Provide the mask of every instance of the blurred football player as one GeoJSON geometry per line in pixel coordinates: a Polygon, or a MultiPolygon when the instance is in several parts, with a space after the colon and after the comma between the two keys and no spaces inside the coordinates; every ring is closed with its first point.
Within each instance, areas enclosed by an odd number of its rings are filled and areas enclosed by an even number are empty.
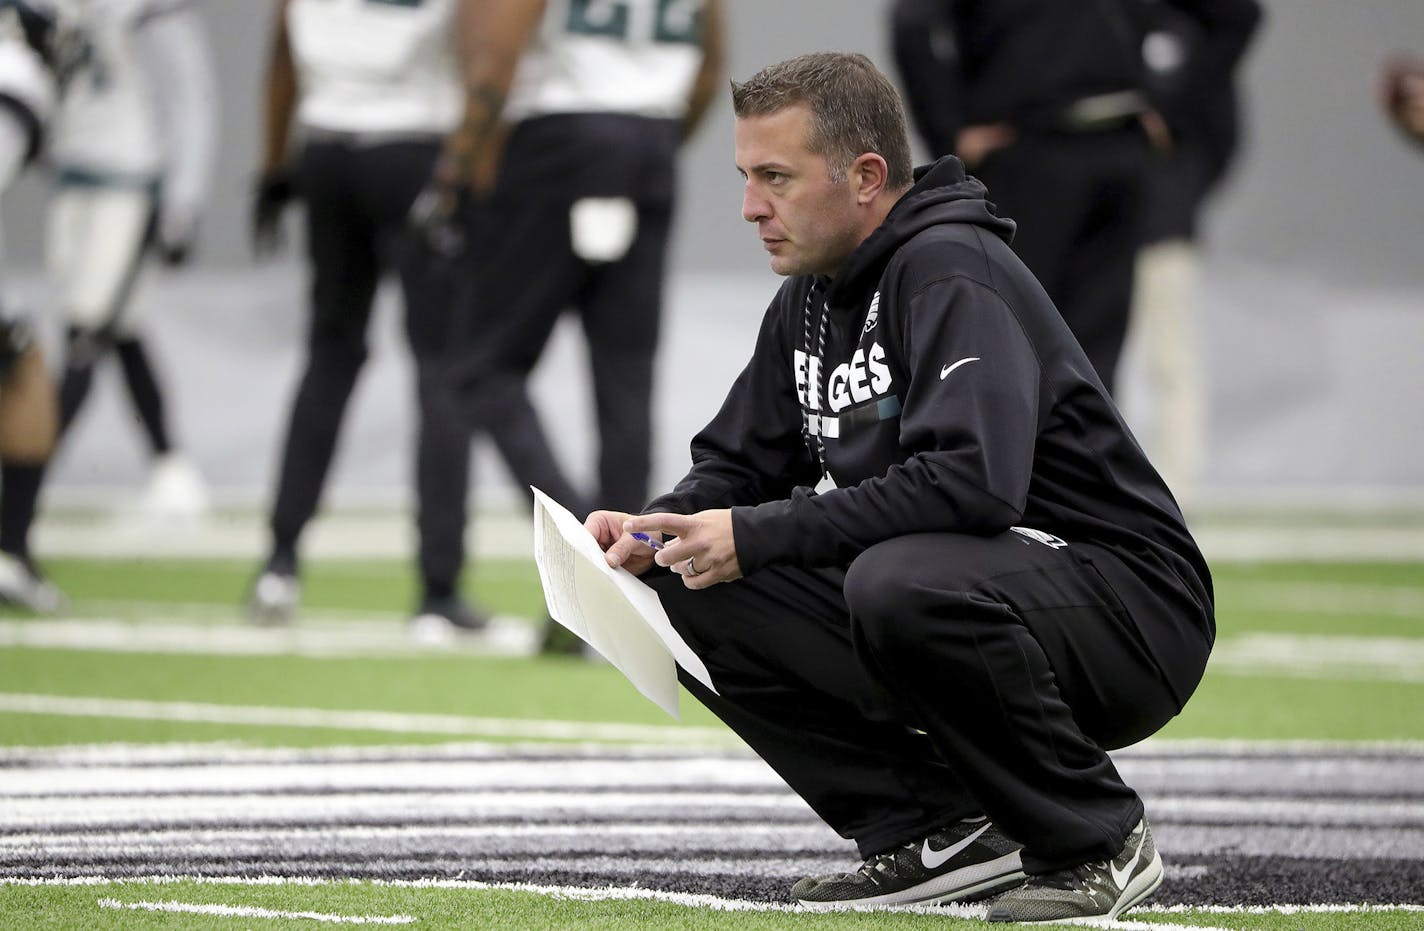
{"type": "MultiPolygon", "coordinates": [[[[42,574],[30,553],[29,538],[45,465],[53,449],[57,417],[54,391],[28,316],[13,311],[5,295],[0,290],[0,604],[47,612],[61,607],[63,596],[42,574]]],[[[0,192],[5,192],[41,149],[44,130],[53,112],[61,80],[84,47],[73,20],[57,4],[0,0],[0,192]]]]}
{"type": "MultiPolygon", "coordinates": [[[[672,225],[678,149],[698,126],[715,93],[723,61],[722,9],[719,0],[674,3],[634,0],[617,3],[485,0],[460,20],[468,95],[464,122],[448,139],[436,180],[447,186],[464,184],[476,193],[470,252],[475,281],[457,319],[457,376],[463,405],[476,430],[490,434],[520,487],[536,486],[572,510],[586,512],[585,499],[564,475],[529,397],[527,381],[565,311],[576,312],[588,345],[598,430],[597,499],[636,511],[647,497],[651,465],[653,372],[660,326],[666,250],[672,225]]],[[[546,627],[544,650],[571,653],[579,646],[551,622],[546,627]]]]}
{"type": "Polygon", "coordinates": [[[71,426],[89,394],[97,363],[111,352],[117,359],[152,456],[151,478],[141,506],[149,515],[189,517],[203,514],[208,508],[208,491],[197,469],[175,449],[163,392],[141,334],[141,304],[132,299],[144,260],[152,249],[168,266],[182,265],[190,254],[210,184],[216,137],[216,97],[210,50],[196,2],[175,0],[74,0],[90,43],[59,99],[48,153],[55,175],[47,238],[49,265],[62,294],[67,343],[60,393],[60,435],[71,426]]]}
{"type": "Polygon", "coordinates": [[[367,330],[381,273],[396,271],[403,291],[406,333],[414,360],[419,418],[415,473],[422,595],[411,624],[417,633],[438,640],[485,628],[487,615],[460,597],[470,460],[468,435],[459,418],[445,363],[449,347],[450,283],[457,241],[416,235],[407,218],[431,171],[443,138],[458,121],[463,99],[452,26],[457,6],[483,0],[372,3],[367,0],[280,0],[276,7],[272,52],[267,74],[264,155],[254,206],[254,246],[260,255],[278,246],[283,206],[298,194],[304,202],[311,277],[306,365],[293,400],[270,520],[271,550],[251,594],[252,620],[269,623],[290,621],[300,599],[299,538],[316,511],[329,474],[347,404],[367,357],[367,330]],[[288,145],[299,132],[301,145],[288,145]]]}

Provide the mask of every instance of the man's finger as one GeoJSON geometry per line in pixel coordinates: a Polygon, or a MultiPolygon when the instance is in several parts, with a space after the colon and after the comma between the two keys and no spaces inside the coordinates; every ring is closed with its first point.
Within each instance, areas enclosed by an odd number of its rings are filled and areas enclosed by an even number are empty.
{"type": "Polygon", "coordinates": [[[668,513],[652,513],[629,518],[623,525],[624,533],[630,533],[635,531],[646,532],[660,532],[666,535],[683,536],[698,525],[694,516],[668,513]]]}
{"type": "Polygon", "coordinates": [[[635,553],[637,547],[642,545],[630,536],[624,535],[615,541],[605,552],[606,561],[610,566],[615,568],[623,564],[631,556],[635,553]]]}

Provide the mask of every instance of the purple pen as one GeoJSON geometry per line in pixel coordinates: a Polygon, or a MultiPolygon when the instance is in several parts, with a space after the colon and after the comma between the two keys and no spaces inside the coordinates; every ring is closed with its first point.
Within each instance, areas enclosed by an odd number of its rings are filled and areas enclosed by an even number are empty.
{"type": "Polygon", "coordinates": [[[651,538],[648,534],[639,531],[629,532],[632,537],[648,546],[654,550],[660,550],[664,548],[664,544],[651,538]]]}

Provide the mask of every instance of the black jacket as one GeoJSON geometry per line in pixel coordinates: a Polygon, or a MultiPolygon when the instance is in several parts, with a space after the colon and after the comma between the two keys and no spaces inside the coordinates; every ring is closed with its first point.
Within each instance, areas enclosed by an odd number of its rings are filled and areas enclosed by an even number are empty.
{"type": "Polygon", "coordinates": [[[1189,593],[1211,628],[1210,575],[1172,497],[1128,430],[1085,356],[1043,289],[1007,245],[1015,225],[995,214],[980,181],[966,177],[958,159],[947,157],[917,173],[918,181],[846,262],[837,279],[787,278],[764,317],[753,355],[716,416],[692,441],[692,471],[646,510],[685,513],[730,506],[739,563],[745,575],[770,564],[843,565],[878,541],[915,532],[935,531],[991,535],[1022,525],[1111,552],[1115,569],[1134,573],[1134,587],[1150,576],[1189,593]],[[805,310],[813,284],[824,288],[828,313],[819,405],[835,424],[823,439],[826,468],[837,487],[819,494],[820,464],[804,433],[799,355],[808,353],[805,310]]]}

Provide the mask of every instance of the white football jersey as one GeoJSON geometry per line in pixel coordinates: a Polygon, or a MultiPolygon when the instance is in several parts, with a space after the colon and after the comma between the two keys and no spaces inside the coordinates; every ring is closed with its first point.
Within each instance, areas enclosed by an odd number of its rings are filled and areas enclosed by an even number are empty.
{"type": "Polygon", "coordinates": [[[38,52],[28,44],[23,35],[17,37],[6,29],[3,11],[0,11],[0,93],[19,102],[42,124],[47,122],[53,110],[57,93],[54,77],[38,52]]]}
{"type": "Polygon", "coordinates": [[[464,96],[454,53],[454,0],[292,0],[288,9],[287,26],[301,94],[297,120],[307,127],[334,131],[379,134],[443,134],[455,126],[463,110],[464,96]]]}
{"type": "Polygon", "coordinates": [[[172,7],[182,0],[76,0],[74,4],[88,40],[87,52],[64,87],[52,129],[51,158],[60,166],[105,174],[140,177],[158,175],[164,158],[161,131],[149,79],[136,49],[135,30],[142,20],[172,7]]]}
{"type": "Polygon", "coordinates": [[[0,93],[25,106],[41,126],[47,125],[53,114],[62,80],[83,57],[87,41],[74,6],[76,0],[0,0],[0,93]],[[44,23],[45,28],[26,33],[27,24],[44,23]]]}
{"type": "Polygon", "coordinates": [[[653,117],[680,118],[685,113],[688,94],[701,63],[702,0],[550,0],[537,35],[522,56],[505,113],[510,120],[557,113],[623,113],[653,117]]]}

